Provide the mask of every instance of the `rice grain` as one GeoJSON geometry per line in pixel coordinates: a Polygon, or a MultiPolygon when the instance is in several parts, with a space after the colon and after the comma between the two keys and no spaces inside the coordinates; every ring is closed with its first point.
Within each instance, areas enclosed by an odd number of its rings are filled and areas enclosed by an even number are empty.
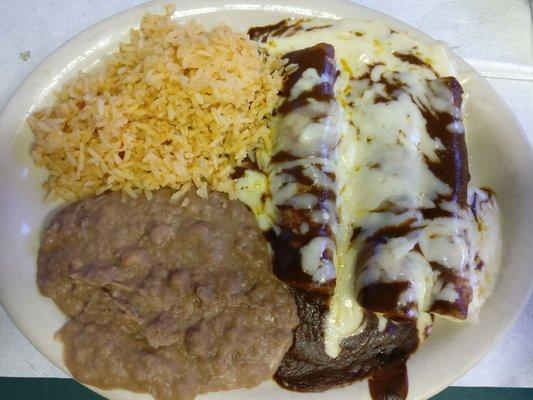
{"type": "Polygon", "coordinates": [[[247,157],[254,159],[256,152],[268,152],[272,143],[270,129],[266,122],[275,106],[282,81],[280,61],[260,53],[256,44],[242,34],[235,33],[227,25],[219,25],[208,31],[194,21],[179,25],[170,20],[173,10],[169,9],[164,15],[145,15],[138,30],[132,30],[129,43],[121,43],[118,50],[100,72],[81,73],[58,92],[54,106],[34,112],[27,120],[37,139],[32,152],[34,163],[49,170],[49,178],[44,184],[48,200],[72,200],[107,191],[122,191],[131,196],[145,194],[164,186],[175,189],[177,201],[194,183],[200,196],[207,196],[208,188],[228,193],[233,198],[236,194],[230,174],[247,157]]]}

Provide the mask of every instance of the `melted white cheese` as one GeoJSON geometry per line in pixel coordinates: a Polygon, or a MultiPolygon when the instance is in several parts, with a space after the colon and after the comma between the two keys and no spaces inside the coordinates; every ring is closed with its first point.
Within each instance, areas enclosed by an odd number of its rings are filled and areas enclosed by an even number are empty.
{"type": "MultiPolygon", "coordinates": [[[[280,55],[293,50],[307,47],[322,42],[334,45],[337,59],[341,60],[342,70],[337,85],[339,93],[349,93],[343,102],[347,118],[351,123],[341,140],[338,152],[337,178],[340,189],[337,204],[339,216],[339,225],[337,239],[337,281],[325,327],[325,350],[332,358],[339,354],[341,341],[356,332],[364,316],[356,298],[354,266],[356,262],[357,248],[350,245],[353,227],[362,226],[365,219],[372,224],[372,216],[369,211],[378,208],[385,199],[399,199],[411,208],[432,206],[431,200],[437,192],[445,193],[448,189],[429,170],[419,151],[431,160],[436,158],[434,151],[441,145],[430,138],[425,129],[425,122],[417,106],[407,94],[402,94],[396,102],[374,104],[374,96],[385,94],[378,85],[377,94],[367,90],[362,98],[358,94],[367,88],[360,86],[360,81],[349,81],[367,72],[367,63],[382,62],[386,64],[373,69],[371,78],[379,81],[381,74],[393,71],[401,74],[402,81],[408,85],[416,95],[424,91],[420,86],[420,81],[436,77],[431,70],[402,62],[391,53],[395,51],[410,53],[416,46],[418,55],[441,74],[449,74],[454,70],[446,58],[446,50],[441,45],[427,46],[417,42],[406,33],[391,33],[389,28],[378,22],[340,20],[330,28],[298,33],[288,38],[276,38],[269,42],[269,51],[280,55]],[[370,165],[380,165],[373,170],[370,165]],[[355,32],[364,34],[359,37],[355,32]]],[[[413,274],[408,278],[420,283],[409,291],[409,295],[424,303],[428,302],[428,287],[425,283],[430,282],[431,271],[426,260],[409,252],[415,243],[404,243],[396,249],[394,241],[390,254],[395,260],[388,263],[399,268],[398,273],[406,274],[405,269],[413,274]],[[402,245],[408,256],[398,264],[402,245]]],[[[391,219],[374,216],[375,229],[391,224],[391,219]]],[[[394,216],[393,219],[409,218],[409,215],[394,216]]]]}
{"type": "Polygon", "coordinates": [[[302,260],[302,267],[305,272],[313,277],[313,280],[317,282],[325,282],[335,278],[335,268],[331,260],[325,260],[321,259],[322,254],[328,249],[334,249],[335,247],[334,243],[327,237],[320,236],[314,238],[305,246],[301,248],[302,260]]]}
{"type": "MultiPolygon", "coordinates": [[[[460,218],[438,218],[425,223],[418,209],[434,207],[433,200],[438,194],[449,194],[449,188],[430,171],[424,159],[436,161],[436,150],[444,149],[441,141],[430,138],[419,108],[431,105],[435,111],[451,113],[453,106],[440,91],[446,89],[436,84],[428,91],[427,81],[442,76],[454,76],[454,69],[448,57],[446,48],[439,43],[425,44],[418,42],[407,32],[396,32],[381,22],[346,19],[335,21],[313,19],[302,24],[303,29],[291,36],[271,38],[263,45],[269,53],[280,56],[288,52],[312,46],[321,42],[333,45],[341,70],[335,88],[344,111],[316,124],[304,125],[297,115],[284,118],[279,132],[303,132],[296,136],[281,134],[278,145],[301,157],[318,157],[322,150],[330,151],[337,145],[336,158],[323,161],[336,175],[338,191],[336,206],[338,217],[335,258],[336,284],[325,326],[325,351],[333,358],[339,354],[341,340],[361,330],[363,313],[356,299],[356,264],[358,241],[352,241],[353,227],[364,227],[366,232],[376,231],[385,226],[398,225],[409,220],[419,227],[415,233],[382,244],[377,253],[369,262],[380,266],[357,278],[360,285],[380,281],[409,281],[414,284],[400,296],[401,303],[417,302],[419,306],[418,331],[422,339],[432,323],[430,315],[425,312],[434,300],[454,301],[458,293],[438,280],[438,274],[431,269],[428,261],[436,261],[458,272],[477,256],[485,262],[485,268],[471,273],[468,278],[474,289],[474,295],[469,310],[469,317],[475,318],[478,308],[491,291],[499,259],[500,237],[497,205],[482,192],[469,191],[469,205],[475,192],[479,197],[477,205],[478,223],[467,213],[460,218]],[[387,88],[380,81],[383,77],[401,82],[405,88],[395,93],[395,101],[376,102],[377,97],[387,97],[387,88]],[[371,212],[393,199],[396,207],[405,207],[405,212],[371,212]],[[412,54],[432,68],[403,61],[393,53],[412,54]],[[336,137],[329,133],[335,123],[341,125],[336,137]],[[304,29],[332,23],[328,28],[308,31],[304,29]],[[370,71],[369,65],[373,66],[368,80],[355,80],[370,71]],[[424,256],[412,249],[418,244],[424,256]]],[[[290,200],[296,209],[311,204],[313,200],[297,194],[296,187],[289,184],[281,191],[281,182],[247,173],[239,182],[238,197],[251,207],[264,230],[276,220],[272,204],[260,206],[261,195],[249,194],[248,190],[271,190],[275,198],[274,204],[290,200]]],[[[306,262],[311,275],[320,277],[321,265],[312,261],[328,244],[319,240],[308,245],[306,262]]],[[[294,88],[291,97],[310,89],[322,80],[314,69],[308,69],[294,88]]],[[[333,182],[321,170],[305,169],[307,175],[322,182],[324,187],[332,186],[333,182]]],[[[447,127],[452,132],[462,132],[465,128],[458,122],[447,127]]],[[[316,222],[327,222],[328,213],[316,213],[316,222]]],[[[386,319],[380,315],[379,329],[385,329],[386,319]]],[[[324,103],[316,103],[316,108],[324,107],[324,103]]]]}
{"type": "Polygon", "coordinates": [[[476,265],[476,262],[483,261],[484,268],[474,269],[474,277],[470,278],[473,283],[473,296],[472,301],[469,305],[468,316],[468,321],[477,321],[479,309],[492,291],[499,271],[502,247],[502,240],[500,228],[500,212],[495,198],[486,192],[470,186],[468,193],[468,200],[469,204],[473,204],[476,212],[477,218],[470,231],[472,236],[470,240],[473,244],[470,257],[472,257],[472,265],[476,265]]]}
{"type": "Polygon", "coordinates": [[[301,93],[309,91],[314,87],[319,84],[323,82],[323,78],[319,76],[317,70],[313,68],[307,68],[303,73],[300,79],[296,83],[292,89],[288,98],[289,101],[293,100],[298,97],[301,93]]]}
{"type": "Polygon", "coordinates": [[[237,198],[248,206],[255,215],[261,229],[265,231],[271,228],[274,223],[274,214],[272,202],[268,196],[269,192],[269,182],[267,176],[259,171],[247,170],[243,176],[237,180],[236,188],[237,198]]]}

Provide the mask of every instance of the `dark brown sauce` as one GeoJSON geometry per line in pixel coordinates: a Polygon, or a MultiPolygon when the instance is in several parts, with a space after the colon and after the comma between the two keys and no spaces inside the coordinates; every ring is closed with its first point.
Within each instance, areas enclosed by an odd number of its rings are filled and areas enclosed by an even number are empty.
{"type": "MultiPolygon", "coordinates": [[[[435,151],[439,159],[436,162],[426,159],[428,166],[435,176],[449,187],[452,193],[449,200],[457,202],[461,207],[466,208],[467,204],[467,186],[470,179],[468,168],[468,158],[464,132],[456,133],[452,132],[447,129],[448,125],[454,122],[459,121],[459,117],[445,113],[434,113],[429,110],[421,108],[421,112],[426,121],[426,127],[429,134],[432,138],[438,138],[443,145],[444,149],[435,151]]],[[[460,110],[462,102],[462,95],[463,91],[458,81],[454,77],[441,78],[448,87],[452,94],[455,107],[460,110]]]]}
{"type": "Polygon", "coordinates": [[[496,194],[496,193],[493,189],[486,187],[482,186],[484,187],[480,187],[480,191],[481,190],[485,192],[489,195],[489,198],[495,196],[496,194]]]}
{"type": "Polygon", "coordinates": [[[374,69],[377,66],[381,65],[385,65],[385,63],[381,61],[379,61],[370,63],[367,64],[370,70],[374,69]]]}
{"type": "Polygon", "coordinates": [[[244,176],[246,169],[248,169],[243,166],[237,166],[239,167],[235,167],[234,172],[229,176],[233,179],[238,179],[244,176]]]}
{"type": "Polygon", "coordinates": [[[399,307],[399,300],[402,293],[411,287],[411,283],[407,281],[397,281],[399,282],[375,283],[365,286],[358,292],[358,302],[364,307],[375,312],[383,313],[390,317],[409,318],[417,318],[416,303],[411,303],[399,307]]]}
{"type": "Polygon", "coordinates": [[[396,100],[401,89],[405,87],[404,83],[399,79],[397,79],[396,74],[386,77],[382,74],[377,82],[376,82],[371,79],[371,75],[373,71],[377,66],[384,65],[384,63],[380,62],[376,62],[374,63],[368,64],[368,71],[356,79],[359,80],[368,80],[371,84],[378,83],[382,84],[384,87],[383,89],[387,96],[383,96],[377,93],[374,98],[374,104],[383,103],[387,103],[393,100],[396,100]]]}
{"type": "Polygon", "coordinates": [[[272,156],[271,161],[273,163],[280,163],[285,162],[298,160],[300,158],[299,157],[285,151],[281,151],[279,152],[278,152],[272,156]]]}
{"type": "MultiPolygon", "coordinates": [[[[438,161],[433,161],[427,158],[425,160],[428,166],[435,176],[451,189],[451,195],[437,200],[455,201],[464,209],[467,205],[467,186],[470,179],[468,167],[468,157],[464,132],[455,133],[448,130],[448,125],[455,122],[460,122],[460,113],[463,91],[459,82],[453,77],[439,78],[450,90],[454,105],[457,109],[457,113],[453,115],[446,113],[420,108],[421,113],[426,121],[426,127],[430,136],[439,139],[443,145],[444,149],[435,151],[438,157],[438,161]]],[[[394,75],[387,78],[382,75],[377,83],[383,84],[387,97],[376,95],[373,103],[386,103],[396,99],[404,85],[400,80],[394,79],[394,75]]],[[[428,65],[412,54],[395,53],[393,54],[404,61],[419,65],[428,65]]],[[[434,218],[446,216],[447,212],[439,208],[424,210],[425,216],[434,218]]],[[[373,70],[380,63],[368,64],[369,70],[357,80],[371,80],[371,74],[373,70]]],[[[429,83],[431,89],[431,81],[429,83]]]]}
{"type": "Polygon", "coordinates": [[[275,24],[255,27],[250,28],[247,33],[252,40],[266,42],[269,36],[280,36],[292,29],[302,30],[298,25],[298,22],[293,21],[289,19],[285,19],[275,24]]]}
{"type": "Polygon", "coordinates": [[[373,374],[368,380],[370,393],[373,400],[401,400],[406,399],[408,391],[408,379],[407,374],[406,361],[401,361],[397,363],[389,366],[373,374]]]}
{"type": "Polygon", "coordinates": [[[352,230],[352,234],[350,240],[350,242],[354,242],[358,237],[362,230],[362,227],[358,226],[360,227],[357,227],[352,230]]]}
{"type": "Polygon", "coordinates": [[[285,115],[296,109],[306,105],[312,100],[323,102],[334,101],[334,80],[331,82],[324,82],[314,86],[311,90],[302,92],[299,96],[292,100],[283,102],[281,106],[278,109],[278,113],[281,115],[285,115]]]}
{"type": "Polygon", "coordinates": [[[244,176],[246,170],[260,171],[260,169],[256,162],[252,161],[248,158],[244,160],[240,166],[235,167],[233,173],[229,176],[233,179],[238,179],[244,176]]]}
{"type": "MultiPolygon", "coordinates": [[[[295,166],[295,167],[283,169],[282,173],[290,175],[300,184],[299,191],[301,193],[307,193],[315,196],[317,200],[316,204],[312,208],[306,209],[295,209],[291,206],[285,205],[278,205],[278,209],[285,210],[289,209],[296,213],[300,214],[303,216],[307,215],[310,210],[327,210],[326,200],[335,203],[336,197],[336,193],[332,190],[323,187],[317,186],[315,182],[309,177],[304,174],[302,166],[295,166]]],[[[321,170],[321,165],[310,164],[314,167],[321,170]]],[[[303,220],[298,223],[307,222],[304,216],[303,220]]],[[[287,221],[282,221],[286,223],[287,221]]]]}
{"type": "Polygon", "coordinates": [[[453,302],[450,302],[442,300],[436,300],[433,304],[429,312],[449,316],[460,319],[466,319],[468,312],[468,305],[470,304],[473,295],[471,286],[468,280],[456,274],[450,269],[436,262],[430,262],[431,267],[434,271],[438,271],[440,275],[438,279],[442,281],[444,285],[448,284],[452,284],[457,295],[457,300],[453,302]]]}
{"type": "Polygon", "coordinates": [[[332,24],[326,24],[326,25],[310,27],[309,27],[304,30],[308,32],[310,31],[324,29],[328,28],[332,26],[332,24]]]}
{"type": "MultiPolygon", "coordinates": [[[[400,296],[409,286],[410,282],[379,283],[368,285],[359,294],[359,300],[366,309],[364,331],[345,339],[341,345],[342,350],[338,358],[330,358],[324,351],[324,323],[335,281],[318,284],[302,270],[300,249],[313,238],[319,236],[332,236],[331,227],[325,224],[310,224],[308,210],[299,210],[286,205],[278,207],[281,213],[281,225],[277,235],[273,229],[267,235],[274,253],[273,268],[275,275],[289,285],[291,292],[296,300],[301,322],[295,332],[295,341],[283,360],[275,376],[276,381],[283,387],[299,391],[321,391],[368,377],[370,390],[374,400],[403,399],[407,394],[407,380],[405,362],[418,345],[418,334],[413,312],[417,304],[398,305],[400,296]],[[388,317],[387,325],[381,333],[378,328],[378,320],[373,311],[385,313],[388,317]],[[299,229],[304,222],[309,225],[309,230],[303,235],[299,229]]],[[[296,69],[286,77],[281,95],[287,99],[306,69],[313,68],[328,81],[304,92],[291,101],[285,101],[277,111],[282,116],[308,104],[309,100],[322,101],[334,101],[333,89],[337,75],[334,59],[334,49],[330,44],[321,43],[315,46],[286,54],[283,58],[290,64],[296,64],[296,69]]],[[[414,219],[410,219],[400,225],[382,228],[365,240],[357,262],[361,266],[373,254],[377,246],[386,242],[392,238],[404,236],[416,229],[413,225],[414,219]]],[[[282,169],[282,173],[290,174],[302,186],[301,192],[314,194],[319,200],[315,209],[322,209],[324,201],[335,201],[335,193],[315,186],[313,180],[304,174],[302,166],[282,169]]],[[[385,103],[396,99],[405,85],[393,74],[386,77],[381,74],[378,83],[383,84],[385,95],[375,100],[385,103]]],[[[280,152],[272,157],[273,164],[299,159],[288,152],[280,152]]],[[[424,214],[434,217],[445,214],[438,206],[424,214]]],[[[369,65],[369,71],[358,79],[370,79],[371,70],[381,63],[369,65]]],[[[351,235],[354,241],[361,233],[361,229],[356,227],[351,235]]],[[[286,32],[287,26],[279,25],[272,32],[286,32]]],[[[332,258],[332,254],[324,252],[322,259],[332,258]]],[[[406,54],[403,61],[422,63],[421,59],[407,61],[406,54]]],[[[433,131],[436,135],[443,135],[436,127],[433,131]]],[[[428,126],[434,122],[429,120],[428,126]]]]}
{"type": "Polygon", "coordinates": [[[380,83],[384,85],[384,90],[391,98],[395,98],[393,96],[396,92],[404,87],[404,85],[401,81],[397,80],[394,79],[394,75],[392,76],[390,80],[385,78],[382,74],[379,81],[377,82],[380,83]]]}
{"type": "MultiPolygon", "coordinates": [[[[407,320],[389,320],[384,330],[380,332],[378,328],[378,320],[375,314],[365,311],[363,331],[344,340],[341,344],[341,352],[337,358],[330,358],[324,351],[324,323],[329,307],[330,296],[291,287],[291,292],[295,298],[301,322],[295,331],[295,341],[283,359],[281,364],[274,377],[280,386],[292,390],[306,392],[320,392],[331,388],[345,385],[380,373],[386,366],[404,363],[407,358],[418,347],[418,336],[415,322],[407,320]]],[[[399,381],[395,379],[387,385],[392,388],[399,381]]],[[[382,384],[386,385],[382,378],[382,384]]]]}
{"type": "Polygon", "coordinates": [[[297,166],[290,168],[286,168],[281,171],[284,173],[289,174],[293,176],[296,180],[296,181],[305,186],[309,186],[310,187],[314,185],[314,183],[313,179],[304,174],[302,165],[297,165],[297,166]]]}
{"type": "MultiPolygon", "coordinates": [[[[334,279],[327,282],[314,282],[311,276],[302,270],[300,249],[317,237],[333,237],[331,223],[313,223],[312,213],[316,210],[323,210],[328,212],[328,203],[334,203],[336,199],[335,191],[318,185],[315,181],[304,173],[304,166],[300,165],[283,168],[283,163],[301,159],[292,153],[288,150],[274,154],[271,160],[271,164],[282,168],[278,174],[286,174],[291,176],[290,182],[298,182],[298,193],[305,193],[313,195],[317,200],[314,206],[307,209],[297,209],[288,203],[277,205],[280,215],[279,230],[269,232],[267,236],[272,246],[274,254],[273,266],[275,274],[287,284],[313,291],[320,291],[326,293],[332,293],[335,283],[334,279]],[[301,232],[304,224],[308,227],[307,231],[301,232]]],[[[334,47],[323,42],[311,47],[287,53],[282,58],[288,60],[289,64],[296,64],[296,69],[286,75],[281,94],[285,99],[278,111],[282,118],[298,109],[306,106],[311,99],[315,101],[324,102],[334,101],[334,92],[333,88],[338,75],[335,64],[334,47]],[[304,72],[312,67],[326,81],[308,90],[304,91],[297,97],[289,102],[288,98],[296,83],[301,79],[304,72]]],[[[327,248],[321,255],[322,260],[332,260],[333,256],[327,248]]],[[[323,172],[323,165],[316,163],[310,163],[309,167],[316,168],[323,172]]],[[[324,117],[320,115],[308,115],[309,121],[324,117]]],[[[335,181],[335,173],[327,172],[330,178],[335,181]]]]}
{"type": "Polygon", "coordinates": [[[374,98],[374,102],[375,104],[382,103],[387,103],[391,101],[391,99],[386,97],[380,96],[382,95],[377,94],[374,98]]]}
{"type": "Polygon", "coordinates": [[[432,69],[431,65],[425,62],[418,57],[413,54],[409,53],[400,53],[395,51],[394,50],[393,55],[403,61],[414,65],[417,65],[425,67],[432,69]]]}
{"type": "MultiPolygon", "coordinates": [[[[423,114],[427,121],[428,131],[432,137],[438,137],[446,148],[437,152],[439,163],[433,163],[430,167],[434,174],[451,188],[452,196],[439,196],[434,200],[437,205],[433,208],[421,210],[425,219],[433,219],[443,217],[453,217],[455,213],[442,209],[442,202],[452,200],[464,207],[466,206],[466,192],[469,179],[466,146],[463,132],[455,133],[448,131],[447,126],[459,118],[462,90],[458,82],[453,78],[446,78],[445,82],[453,96],[453,101],[458,111],[452,115],[441,113],[432,114],[426,110],[422,110],[423,114]]],[[[386,284],[370,285],[359,294],[359,300],[363,306],[374,311],[383,312],[392,317],[410,318],[409,312],[410,306],[403,307],[399,311],[397,305],[397,299],[409,282],[400,282],[386,288],[386,284]]],[[[467,280],[455,274],[452,270],[436,263],[431,263],[432,268],[439,272],[439,278],[445,284],[452,283],[459,298],[453,302],[441,300],[434,302],[430,311],[462,319],[466,318],[468,311],[468,306],[472,298],[472,290],[467,280]]],[[[407,394],[407,380],[405,364],[405,360],[399,363],[373,374],[369,381],[369,386],[373,400],[384,399],[404,399],[407,394]]],[[[431,333],[432,324],[423,330],[426,337],[431,333]]],[[[387,235],[383,236],[376,235],[377,243],[387,239],[387,235]]],[[[483,262],[475,264],[476,269],[484,268],[483,262]]],[[[395,93],[388,88],[388,94],[395,93]]],[[[417,244],[417,251],[421,251],[417,244]]],[[[435,314],[431,314],[432,320],[435,314]]]]}
{"type": "Polygon", "coordinates": [[[360,80],[364,80],[366,79],[371,80],[371,74],[373,70],[376,66],[383,65],[385,64],[382,62],[374,62],[367,64],[367,66],[368,70],[364,73],[355,79],[360,80]]]}
{"type": "Polygon", "coordinates": [[[302,244],[302,237],[296,234],[289,229],[285,228],[281,228],[281,232],[277,234],[272,230],[266,231],[265,236],[272,246],[273,254],[273,271],[276,276],[291,287],[297,287],[304,290],[321,292],[331,294],[334,288],[334,280],[329,281],[321,284],[314,281],[311,276],[303,271],[301,267],[301,259],[300,248],[307,243],[302,244]]]}
{"type": "Polygon", "coordinates": [[[451,212],[444,209],[438,205],[436,207],[423,209],[421,210],[423,215],[424,219],[428,220],[432,220],[438,218],[442,218],[451,217],[455,216],[451,212]]]}
{"type": "Polygon", "coordinates": [[[478,192],[474,192],[472,200],[469,206],[474,216],[475,220],[478,225],[478,229],[483,229],[480,225],[480,221],[477,214],[478,208],[487,203],[492,201],[493,197],[495,196],[495,192],[491,189],[486,187],[483,187],[478,189],[486,193],[488,199],[478,199],[478,192]]]}
{"type": "Polygon", "coordinates": [[[320,43],[311,47],[287,53],[281,58],[288,60],[288,64],[297,64],[296,70],[287,76],[280,95],[284,97],[288,97],[293,87],[300,79],[305,70],[312,68],[316,70],[318,75],[323,77],[326,76],[330,82],[334,83],[337,77],[337,73],[335,63],[335,51],[332,45],[324,43],[320,43]]]}
{"type": "MultiPolygon", "coordinates": [[[[414,303],[404,304],[400,305],[399,300],[401,294],[410,287],[410,282],[401,282],[381,283],[379,282],[364,286],[358,292],[358,301],[365,308],[374,312],[380,312],[390,317],[409,318],[416,318],[418,304],[414,303]]],[[[412,225],[417,219],[411,218],[398,225],[392,225],[381,228],[373,234],[365,239],[357,257],[357,264],[360,268],[364,268],[369,259],[374,255],[379,245],[387,243],[391,238],[403,237],[416,229],[412,225]]]]}
{"type": "Polygon", "coordinates": [[[249,37],[253,40],[265,42],[271,37],[285,36],[290,37],[302,30],[311,31],[328,28],[332,26],[332,24],[326,24],[318,26],[313,26],[303,29],[302,23],[309,21],[309,19],[306,18],[302,19],[285,19],[275,24],[255,27],[249,28],[248,33],[249,37]]]}
{"type": "Polygon", "coordinates": [[[390,212],[396,214],[394,215],[399,215],[407,211],[408,211],[408,209],[404,207],[399,207],[398,205],[391,201],[387,199],[387,200],[382,201],[379,206],[375,209],[370,212],[373,212],[377,213],[386,212],[390,212]]]}
{"type": "Polygon", "coordinates": [[[417,220],[414,218],[409,218],[399,225],[392,225],[386,226],[376,231],[374,234],[367,238],[367,242],[370,242],[378,244],[382,244],[386,243],[389,239],[394,238],[402,237],[413,231],[415,228],[412,227],[412,224],[417,220]]]}

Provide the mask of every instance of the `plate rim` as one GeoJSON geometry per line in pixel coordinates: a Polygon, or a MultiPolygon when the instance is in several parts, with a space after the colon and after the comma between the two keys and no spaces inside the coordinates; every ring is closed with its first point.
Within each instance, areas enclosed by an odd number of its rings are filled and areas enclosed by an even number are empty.
{"type": "MultiPolygon", "coordinates": [[[[176,10],[196,10],[200,8],[191,8],[191,5],[213,4],[217,5],[208,13],[216,13],[229,10],[228,5],[234,6],[257,5],[256,12],[264,12],[263,5],[276,5],[281,12],[287,9],[282,0],[244,0],[237,3],[226,0],[219,1],[213,0],[187,0],[183,1],[175,0],[153,0],[148,2],[131,7],[114,14],[90,26],[71,37],[49,54],[38,64],[33,69],[14,91],[0,113],[0,127],[4,123],[19,98],[45,68],[63,51],[74,43],[79,42],[87,36],[94,34],[100,28],[119,18],[125,18],[130,15],[158,7],[162,8],[164,4],[172,3],[176,5],[176,10]]],[[[529,290],[522,299],[519,309],[511,317],[507,319],[505,327],[499,330],[490,340],[490,345],[486,346],[466,363],[456,370],[454,374],[446,377],[440,385],[423,394],[423,399],[439,392],[465,374],[490,352],[493,347],[503,338],[517,321],[533,290],[533,286],[530,281],[529,290]]],[[[300,4],[308,9],[315,9],[327,13],[326,9],[336,7],[352,7],[354,14],[357,9],[366,11],[385,21],[392,22],[405,29],[428,40],[436,41],[425,33],[393,17],[367,7],[345,0],[330,0],[326,6],[317,1],[294,0],[292,4],[300,4]]],[[[462,67],[472,71],[476,78],[484,82],[486,87],[504,108],[505,114],[512,119],[514,124],[528,148],[529,165],[533,166],[533,145],[528,139],[523,129],[511,109],[490,84],[462,58],[451,52],[454,61],[459,63],[462,67]]],[[[70,373],[50,360],[28,337],[20,328],[16,318],[4,304],[2,292],[0,290],[0,300],[10,318],[27,340],[54,365],[70,376],[70,373]]],[[[25,110],[24,119],[33,111],[33,107],[25,110]]],[[[84,385],[98,392],[103,393],[98,389],[82,383],[84,385]]],[[[199,14],[190,14],[190,19],[199,14]]],[[[72,70],[78,70],[76,64],[72,70]]],[[[59,82],[65,82],[60,77],[59,82]]]]}

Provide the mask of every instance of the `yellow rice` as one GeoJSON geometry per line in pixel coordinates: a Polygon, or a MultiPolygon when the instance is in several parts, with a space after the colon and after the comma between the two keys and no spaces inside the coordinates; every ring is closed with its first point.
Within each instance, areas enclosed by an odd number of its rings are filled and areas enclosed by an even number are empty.
{"type": "Polygon", "coordinates": [[[80,74],[60,91],[54,106],[35,112],[27,120],[37,139],[32,154],[37,165],[47,168],[50,175],[44,184],[48,200],[64,199],[71,200],[111,190],[124,192],[132,196],[144,193],[150,198],[150,191],[169,186],[176,190],[175,199],[194,186],[201,197],[207,196],[208,187],[235,196],[234,184],[230,176],[233,171],[247,156],[253,158],[256,151],[268,151],[271,145],[271,133],[266,121],[274,108],[281,83],[280,62],[260,53],[256,44],[243,35],[232,31],[228,26],[222,24],[207,31],[195,21],[180,26],[171,20],[172,9],[164,15],[145,15],[138,30],[131,30],[130,43],[120,43],[119,49],[100,72],[80,74]]]}

